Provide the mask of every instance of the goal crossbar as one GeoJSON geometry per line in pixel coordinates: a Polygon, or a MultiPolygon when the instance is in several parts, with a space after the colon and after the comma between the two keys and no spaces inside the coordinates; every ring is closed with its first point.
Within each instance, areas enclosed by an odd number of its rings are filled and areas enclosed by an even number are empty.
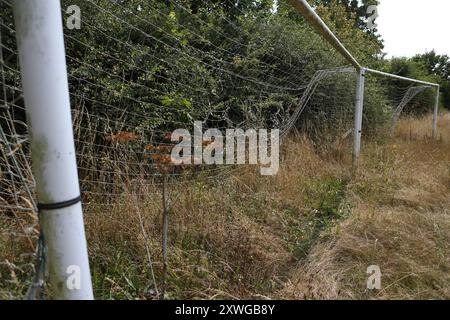
{"type": "Polygon", "coordinates": [[[419,84],[428,85],[434,87],[439,88],[439,84],[419,80],[400,76],[379,71],[363,67],[351,53],[346,48],[309,4],[306,0],[289,0],[292,6],[306,19],[308,23],[338,51],[346,60],[358,70],[365,69],[367,72],[384,76],[419,84]]]}

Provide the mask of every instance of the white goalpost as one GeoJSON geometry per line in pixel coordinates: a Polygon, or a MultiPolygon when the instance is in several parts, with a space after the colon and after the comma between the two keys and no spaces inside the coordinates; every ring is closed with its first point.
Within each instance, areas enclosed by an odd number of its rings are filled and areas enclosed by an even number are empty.
{"type": "Polygon", "coordinates": [[[370,73],[384,76],[390,78],[428,86],[436,88],[436,98],[433,112],[432,135],[433,139],[437,139],[437,123],[439,103],[439,85],[434,83],[427,82],[415,79],[407,78],[363,67],[344,46],[312,8],[306,0],[288,0],[292,5],[326,41],[330,44],[352,65],[356,68],[357,76],[357,83],[355,105],[354,125],[353,156],[353,168],[356,168],[360,153],[361,147],[362,120],[364,100],[364,78],[366,73],[370,73]]]}
{"type": "MultiPolygon", "coordinates": [[[[52,296],[56,299],[93,299],[93,295],[84,228],[73,135],[65,54],[60,0],[15,0],[14,5],[14,12],[26,111],[30,131],[33,169],[36,180],[39,215],[41,229],[39,267],[43,269],[38,274],[48,270],[52,296]]],[[[41,285],[40,279],[36,279],[34,287],[41,285]]]]}
{"type": "Polygon", "coordinates": [[[436,97],[434,106],[433,110],[432,131],[432,135],[433,139],[437,139],[437,121],[438,117],[439,103],[440,85],[438,84],[433,83],[419,80],[415,79],[407,78],[379,71],[367,68],[367,72],[377,75],[379,75],[394,79],[406,81],[408,82],[426,86],[429,86],[436,89],[436,97]]]}

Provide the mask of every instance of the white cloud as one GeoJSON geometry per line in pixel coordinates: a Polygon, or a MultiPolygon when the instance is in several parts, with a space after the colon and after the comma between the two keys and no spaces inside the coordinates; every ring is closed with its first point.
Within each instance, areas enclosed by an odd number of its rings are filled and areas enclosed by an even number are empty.
{"type": "Polygon", "coordinates": [[[406,56],[410,57],[416,54],[434,49],[441,54],[450,54],[450,1],[446,0],[380,0],[380,4],[378,8],[379,17],[376,21],[379,32],[385,41],[385,51],[389,57],[396,56],[406,56]]]}

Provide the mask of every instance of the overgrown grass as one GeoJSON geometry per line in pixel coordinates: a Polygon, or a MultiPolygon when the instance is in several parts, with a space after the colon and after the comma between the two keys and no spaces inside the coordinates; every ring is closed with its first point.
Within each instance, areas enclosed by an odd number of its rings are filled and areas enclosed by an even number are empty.
{"type": "MultiPolygon", "coordinates": [[[[351,174],[350,148],[343,143],[338,150],[316,150],[305,137],[294,136],[283,146],[281,170],[276,177],[262,177],[256,168],[251,167],[236,171],[224,179],[197,180],[187,184],[170,186],[169,235],[169,251],[166,298],[206,299],[279,298],[341,298],[345,299],[378,298],[450,298],[449,256],[450,224],[450,118],[447,114],[440,122],[441,141],[433,142],[429,137],[430,119],[407,119],[400,122],[396,138],[392,141],[364,143],[361,165],[354,178],[351,174]],[[367,266],[378,264],[383,274],[381,291],[371,292],[366,291],[367,266]]],[[[161,191],[156,186],[141,190],[140,195],[124,192],[114,205],[106,207],[93,203],[85,205],[85,218],[95,295],[99,299],[156,299],[161,289],[162,269],[161,240],[161,191]],[[152,268],[157,281],[153,282],[152,268]]],[[[31,251],[26,237],[13,237],[13,233],[24,234],[18,222],[27,223],[29,218],[1,213],[0,218],[2,229],[0,260],[9,262],[0,264],[0,298],[13,299],[22,297],[30,279],[30,271],[20,266],[30,263],[20,254],[31,251]]]]}
{"type": "Polygon", "coordinates": [[[431,117],[405,119],[400,123],[394,141],[382,145],[370,144],[365,146],[361,167],[356,178],[349,183],[347,193],[354,208],[351,215],[343,222],[332,236],[316,245],[310,252],[306,262],[300,265],[291,278],[289,283],[280,293],[281,298],[333,299],[450,299],[450,279],[448,272],[450,265],[450,142],[450,117],[449,113],[440,119],[439,128],[441,137],[437,143],[430,138],[431,117]],[[368,275],[366,271],[369,265],[379,265],[382,273],[382,290],[368,291],[366,286],[368,275]]]}

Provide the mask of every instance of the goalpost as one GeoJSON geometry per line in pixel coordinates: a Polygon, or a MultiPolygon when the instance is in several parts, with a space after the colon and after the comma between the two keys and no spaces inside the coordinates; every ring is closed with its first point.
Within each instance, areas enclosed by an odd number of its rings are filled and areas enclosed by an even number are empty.
{"type": "Polygon", "coordinates": [[[55,299],[93,299],[93,295],[84,228],[79,187],[70,109],[68,81],[66,66],[60,0],[15,0],[13,8],[14,12],[25,103],[27,112],[27,119],[30,129],[33,169],[36,180],[39,216],[41,232],[39,243],[40,264],[31,288],[28,294],[33,294],[42,284],[39,278],[48,269],[51,290],[55,299]]]}
{"type": "Polygon", "coordinates": [[[433,111],[432,130],[432,135],[433,139],[437,139],[437,121],[438,117],[439,103],[440,85],[434,83],[403,77],[379,71],[373,69],[367,68],[366,71],[373,74],[383,76],[394,79],[401,80],[409,82],[426,86],[430,86],[436,90],[436,94],[434,107],[433,111]]]}
{"type": "Polygon", "coordinates": [[[365,83],[364,78],[366,73],[370,73],[418,84],[430,86],[436,89],[436,98],[433,112],[432,133],[433,140],[437,138],[437,123],[439,103],[439,93],[440,85],[415,79],[407,78],[363,67],[359,63],[332,32],[321,18],[316,13],[306,0],[288,0],[292,5],[314,28],[328,42],[351,64],[356,68],[357,74],[357,83],[355,105],[354,125],[353,154],[353,167],[356,168],[360,154],[361,146],[362,120],[364,100],[364,93],[365,83]]]}

